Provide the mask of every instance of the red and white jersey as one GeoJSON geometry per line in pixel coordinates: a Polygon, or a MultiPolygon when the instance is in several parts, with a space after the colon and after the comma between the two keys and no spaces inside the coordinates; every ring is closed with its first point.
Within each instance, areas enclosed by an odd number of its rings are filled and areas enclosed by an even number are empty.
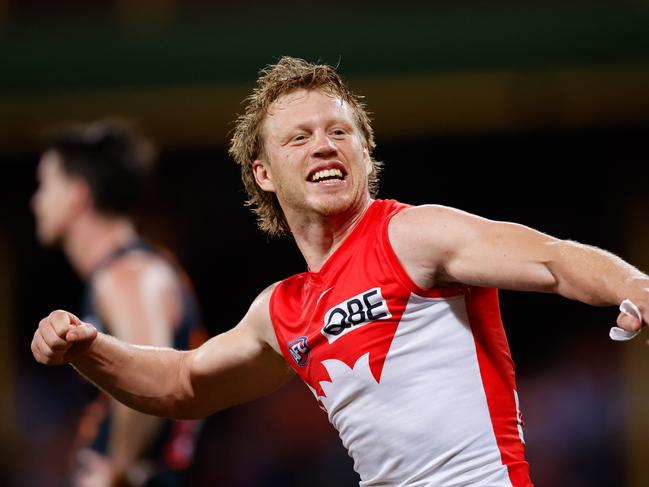
{"type": "Polygon", "coordinates": [[[372,204],[358,225],[318,272],[307,272],[285,279],[274,290],[270,303],[271,317],[282,353],[313,393],[351,455],[363,486],[488,486],[531,487],[517,399],[513,364],[500,316],[497,290],[468,286],[422,290],[407,275],[390,245],[387,228],[391,217],[408,206],[395,201],[377,200],[372,204]]]}

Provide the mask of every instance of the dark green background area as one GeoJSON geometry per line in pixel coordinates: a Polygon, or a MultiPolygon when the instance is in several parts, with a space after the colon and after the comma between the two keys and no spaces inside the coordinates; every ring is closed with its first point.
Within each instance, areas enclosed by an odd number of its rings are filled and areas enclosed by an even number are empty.
{"type": "Polygon", "coordinates": [[[68,90],[226,83],[251,83],[258,69],[285,54],[340,64],[340,72],[349,77],[379,76],[411,73],[499,69],[533,69],[547,67],[649,62],[649,4],[617,2],[578,2],[558,3],[527,2],[523,5],[486,2],[464,2],[460,5],[364,4],[334,2],[327,5],[305,7],[294,3],[274,10],[266,6],[251,12],[241,8],[180,11],[158,21],[144,11],[121,16],[110,9],[8,11],[0,25],[0,94],[51,93],[68,90]]]}
{"type": "MultiPolygon", "coordinates": [[[[604,247],[648,271],[645,242],[649,204],[645,171],[649,136],[649,0],[468,0],[412,1],[331,0],[326,2],[251,0],[0,0],[0,182],[0,389],[0,486],[62,485],[66,434],[76,419],[73,370],[39,367],[28,352],[35,325],[54,308],[78,310],[82,286],[60,251],[46,251],[37,245],[29,202],[36,186],[36,168],[42,147],[42,129],[67,121],[88,121],[112,115],[130,118],[160,145],[161,155],[154,193],[140,218],[144,235],[173,250],[195,284],[206,324],[213,335],[229,329],[244,315],[252,299],[269,284],[305,269],[305,262],[291,239],[271,240],[259,232],[245,201],[239,170],[226,151],[233,121],[261,68],[286,54],[338,65],[353,90],[366,97],[378,143],[374,156],[385,163],[379,196],[415,204],[440,203],[493,219],[521,223],[552,235],[604,247]]],[[[516,367],[535,486],[643,487],[648,486],[646,389],[629,383],[632,370],[646,385],[649,355],[632,358],[627,347],[611,343],[606,333],[616,319],[616,309],[591,307],[553,295],[502,291],[502,316],[516,367]]],[[[314,440],[318,424],[294,423],[264,444],[257,431],[274,425],[271,412],[319,411],[308,391],[299,383],[299,396],[281,395],[209,418],[190,485],[313,487],[358,485],[335,432],[327,427],[325,441],[314,440]],[[260,475],[266,482],[236,483],[245,474],[260,475]],[[286,437],[297,430],[302,437],[291,451],[286,437]]]]}

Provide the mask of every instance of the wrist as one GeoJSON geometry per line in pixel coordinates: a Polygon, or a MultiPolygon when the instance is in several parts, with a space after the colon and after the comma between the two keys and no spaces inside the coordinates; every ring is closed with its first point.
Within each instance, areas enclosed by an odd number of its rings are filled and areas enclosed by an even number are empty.
{"type": "Polygon", "coordinates": [[[137,461],[130,464],[126,464],[122,462],[116,461],[113,464],[111,487],[139,487],[145,485],[153,473],[153,465],[146,461],[137,461]]]}
{"type": "Polygon", "coordinates": [[[109,337],[102,333],[98,332],[95,338],[88,343],[83,343],[77,344],[77,348],[71,352],[68,362],[77,369],[80,370],[85,366],[98,365],[106,362],[108,360],[102,358],[103,353],[102,352],[105,348],[105,344],[109,337]]]}
{"type": "Polygon", "coordinates": [[[619,296],[618,297],[618,305],[625,299],[629,299],[635,303],[634,299],[643,301],[649,298],[649,276],[641,275],[629,279],[623,287],[619,296]]]}

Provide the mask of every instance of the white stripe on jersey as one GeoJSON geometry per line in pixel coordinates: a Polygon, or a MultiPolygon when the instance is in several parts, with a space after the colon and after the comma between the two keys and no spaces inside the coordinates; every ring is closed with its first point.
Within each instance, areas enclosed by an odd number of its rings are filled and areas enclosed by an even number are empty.
{"type": "MultiPolygon", "coordinates": [[[[492,425],[479,367],[475,343],[469,323],[464,295],[447,298],[425,298],[412,294],[395,335],[385,362],[380,383],[376,382],[369,368],[369,353],[361,356],[352,369],[337,359],[322,361],[333,381],[321,383],[327,397],[317,397],[327,408],[330,422],[336,427],[345,446],[354,459],[355,467],[361,478],[361,487],[378,486],[462,487],[469,486],[512,487],[507,468],[503,464],[492,425]]],[[[371,326],[382,326],[379,321],[371,326]]]]}

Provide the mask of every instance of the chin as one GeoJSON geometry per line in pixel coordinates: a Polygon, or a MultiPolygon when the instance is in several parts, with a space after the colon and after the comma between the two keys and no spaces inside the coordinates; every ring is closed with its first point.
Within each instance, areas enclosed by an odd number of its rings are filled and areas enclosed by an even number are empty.
{"type": "Polygon", "coordinates": [[[320,213],[325,216],[335,216],[346,212],[353,206],[354,198],[350,195],[333,195],[328,198],[324,198],[318,202],[316,206],[319,212],[320,213]]]}
{"type": "Polygon", "coordinates": [[[40,245],[44,247],[51,247],[56,246],[59,242],[60,238],[56,234],[52,232],[48,232],[47,230],[37,228],[36,233],[36,238],[40,245]]]}

